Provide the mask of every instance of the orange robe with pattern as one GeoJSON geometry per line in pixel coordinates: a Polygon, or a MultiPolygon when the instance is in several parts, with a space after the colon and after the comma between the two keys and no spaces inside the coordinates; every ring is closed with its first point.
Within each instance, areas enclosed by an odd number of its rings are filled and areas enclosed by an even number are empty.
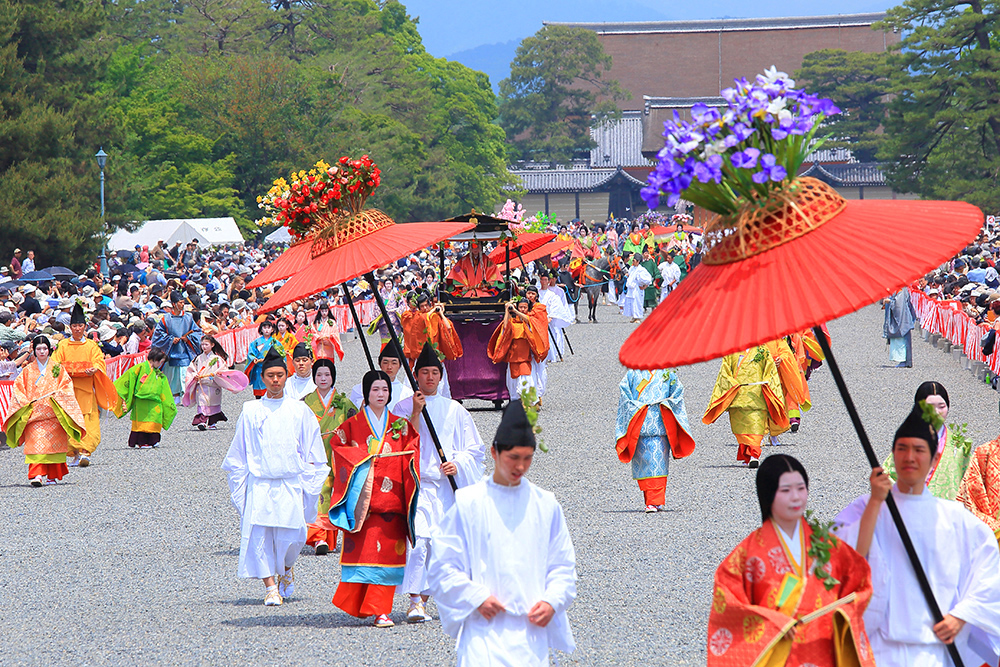
{"type": "Polygon", "coordinates": [[[91,454],[97,447],[101,438],[99,407],[117,413],[121,402],[112,380],[108,377],[104,355],[96,341],[85,339],[79,342],[68,338],[60,341],[51,357],[52,362],[58,363],[67,370],[73,382],[76,398],[84,417],[86,433],[81,440],[70,439],[68,455],[73,457],[79,453],[91,454]],[[92,375],[87,375],[87,371],[93,369],[97,371],[92,375]]]}
{"type": "Polygon", "coordinates": [[[456,295],[468,298],[497,295],[498,291],[490,283],[504,280],[498,265],[488,259],[485,254],[481,254],[478,262],[474,262],[471,255],[467,253],[458,260],[448,274],[447,280],[454,285],[456,295]]]}
{"type": "Polygon", "coordinates": [[[968,467],[961,482],[957,501],[964,504],[967,509],[988,525],[1000,542],[1000,437],[976,448],[973,453],[968,467]]]}
{"type": "Polygon", "coordinates": [[[508,315],[495,330],[488,344],[487,352],[493,363],[508,363],[510,378],[517,378],[531,374],[531,360],[542,361],[547,353],[545,342],[537,325],[537,321],[528,316],[527,321],[508,315]]]}
{"type": "Polygon", "coordinates": [[[400,315],[400,320],[403,331],[403,348],[404,356],[413,364],[419,355],[425,343],[429,342],[444,354],[446,359],[455,360],[463,355],[463,349],[461,341],[454,326],[448,318],[433,310],[423,313],[418,310],[409,309],[400,315]]]}
{"type": "Polygon", "coordinates": [[[872,595],[870,565],[852,548],[840,539],[832,550],[829,565],[831,575],[840,582],[828,591],[822,581],[810,572],[814,561],[807,556],[812,532],[805,520],[800,520],[799,532],[804,564],[795,563],[775,524],[770,519],[739,544],[716,570],[708,628],[708,667],[799,667],[804,664],[819,667],[874,667],[875,663],[864,627],[862,616],[872,595]],[[809,622],[797,622],[805,615],[845,599],[851,600],[809,622]]]}
{"type": "Polygon", "coordinates": [[[531,306],[528,314],[532,321],[533,325],[539,333],[540,338],[544,343],[544,349],[543,356],[538,361],[544,360],[548,356],[551,342],[549,336],[549,318],[547,312],[547,307],[543,304],[536,301],[531,306]]]}

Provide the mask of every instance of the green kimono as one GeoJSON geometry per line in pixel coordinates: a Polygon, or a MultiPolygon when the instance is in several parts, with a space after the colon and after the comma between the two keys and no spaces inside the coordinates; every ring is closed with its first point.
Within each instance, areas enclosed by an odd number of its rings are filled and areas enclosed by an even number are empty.
{"type": "Polygon", "coordinates": [[[114,384],[121,401],[120,417],[131,411],[132,431],[143,433],[160,433],[162,429],[169,429],[177,413],[177,409],[167,377],[162,371],[153,367],[147,360],[127,370],[114,384]]]}
{"type": "MultiPolygon", "coordinates": [[[[928,476],[927,489],[936,497],[949,500],[956,500],[961,482],[969,465],[971,457],[971,446],[968,452],[960,445],[955,443],[951,430],[944,426],[946,441],[940,460],[936,468],[931,470],[928,476]]],[[[884,471],[895,481],[897,477],[891,452],[883,464],[884,471]]]]}
{"type": "MultiPolygon", "coordinates": [[[[324,403],[317,389],[302,398],[303,402],[311,409],[318,419],[327,459],[333,475],[331,439],[344,421],[358,412],[357,408],[347,397],[344,393],[331,389],[328,403],[324,403]]],[[[328,477],[323,486],[318,506],[318,516],[321,520],[329,515],[329,506],[333,489],[332,478],[328,477]]]]}
{"type": "Polygon", "coordinates": [[[650,274],[653,280],[644,290],[644,308],[652,309],[658,305],[659,301],[660,288],[657,282],[663,279],[659,271],[657,263],[654,259],[649,259],[641,262],[640,265],[644,267],[650,274]]]}

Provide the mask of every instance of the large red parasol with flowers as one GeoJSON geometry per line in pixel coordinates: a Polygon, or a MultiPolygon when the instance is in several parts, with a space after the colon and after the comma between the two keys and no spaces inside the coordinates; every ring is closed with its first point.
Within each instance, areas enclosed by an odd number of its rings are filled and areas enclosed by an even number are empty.
{"type": "MultiPolygon", "coordinates": [[[[721,94],[726,104],[719,109],[695,104],[690,122],[677,119],[665,123],[665,146],[642,194],[653,209],[665,195],[670,206],[682,198],[719,214],[705,227],[705,251],[701,264],[664,300],[620,348],[620,362],[631,368],[656,369],[705,361],[813,327],[871,466],[879,465],[829,345],[819,325],[872,303],[913,281],[952,256],[978,234],[984,219],[978,208],[962,202],[846,200],[824,182],[795,177],[807,153],[818,148],[812,140],[824,117],[840,111],[830,102],[795,88],[788,76],[772,68],[753,83],[742,80],[721,94]]],[[[891,494],[886,502],[935,621],[943,617],[891,494]]],[[[954,663],[963,665],[954,645],[948,645],[954,663]]]]}
{"type": "Polygon", "coordinates": [[[303,268],[311,259],[311,244],[308,239],[302,239],[290,246],[285,252],[270,263],[247,285],[247,289],[253,289],[286,279],[294,275],[303,268]]]}

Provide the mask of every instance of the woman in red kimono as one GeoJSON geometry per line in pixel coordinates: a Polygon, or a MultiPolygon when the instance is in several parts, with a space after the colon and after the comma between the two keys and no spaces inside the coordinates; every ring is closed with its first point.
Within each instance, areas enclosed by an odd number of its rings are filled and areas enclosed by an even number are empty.
{"type": "Polygon", "coordinates": [[[817,667],[871,667],[875,664],[861,618],[872,594],[869,564],[855,550],[829,533],[827,528],[812,525],[803,517],[808,499],[808,477],[802,464],[792,457],[780,454],[767,457],[759,467],[756,483],[763,525],[752,533],[718,566],[708,629],[708,666],[713,667],[745,667],[751,665],[771,667],[797,667],[805,663],[817,667]],[[816,556],[829,546],[827,558],[816,556]]]}
{"type": "Polygon", "coordinates": [[[419,485],[419,434],[406,420],[389,412],[386,407],[391,398],[391,380],[385,372],[373,369],[364,375],[362,385],[364,400],[362,410],[342,423],[332,441],[332,468],[333,490],[329,513],[330,522],[345,531],[341,556],[341,580],[331,602],[350,615],[362,618],[374,615],[376,627],[390,627],[394,625],[390,618],[395,588],[402,583],[407,551],[407,541],[414,542],[413,524],[419,485]]]}

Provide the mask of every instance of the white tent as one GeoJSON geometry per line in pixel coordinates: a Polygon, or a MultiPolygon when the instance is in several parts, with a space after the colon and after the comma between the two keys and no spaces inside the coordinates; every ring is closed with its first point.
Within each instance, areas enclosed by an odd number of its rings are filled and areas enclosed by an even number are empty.
{"type": "Polygon", "coordinates": [[[153,247],[159,239],[165,241],[169,248],[176,242],[186,243],[196,238],[202,246],[217,245],[243,242],[243,237],[233,217],[218,218],[149,220],[133,232],[120,230],[112,235],[108,243],[109,250],[132,250],[136,245],[153,247]]]}
{"type": "Polygon", "coordinates": [[[287,243],[291,242],[292,238],[291,234],[288,231],[287,227],[283,226],[264,237],[267,242],[283,243],[287,243]]]}

